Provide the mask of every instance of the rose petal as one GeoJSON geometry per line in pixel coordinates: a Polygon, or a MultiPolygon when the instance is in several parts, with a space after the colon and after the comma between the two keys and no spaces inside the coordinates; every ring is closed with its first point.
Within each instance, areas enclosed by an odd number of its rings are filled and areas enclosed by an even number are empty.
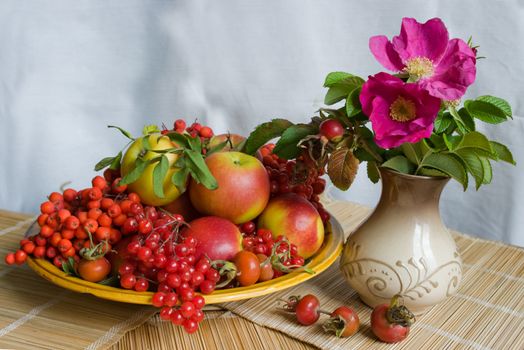
{"type": "Polygon", "coordinates": [[[380,35],[382,36],[375,36],[370,38],[369,42],[369,46],[370,50],[379,63],[380,63],[386,68],[392,71],[400,71],[405,67],[401,60],[397,52],[393,48],[393,46],[386,36],[380,35]]]}
{"type": "Polygon", "coordinates": [[[449,38],[447,29],[442,21],[438,18],[434,18],[424,23],[419,23],[413,18],[403,18],[401,28],[401,32],[399,36],[395,36],[392,41],[394,50],[396,51],[404,63],[411,58],[418,57],[424,57],[429,59],[434,62],[438,62],[446,50],[449,38]]]}

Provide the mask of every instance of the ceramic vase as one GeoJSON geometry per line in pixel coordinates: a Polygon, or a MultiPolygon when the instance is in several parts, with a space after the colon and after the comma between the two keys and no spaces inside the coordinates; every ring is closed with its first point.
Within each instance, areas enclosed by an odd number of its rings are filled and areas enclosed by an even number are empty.
{"type": "Polygon", "coordinates": [[[439,201],[441,193],[449,178],[406,175],[384,168],[380,168],[382,191],[380,200],[376,208],[360,227],[348,237],[341,258],[340,267],[350,286],[356,290],[363,302],[372,307],[382,303],[387,303],[395,294],[401,294],[407,307],[414,313],[419,315],[434,305],[441,302],[456,291],[460,283],[462,274],[462,263],[453,238],[441,220],[439,210],[439,201]]]}

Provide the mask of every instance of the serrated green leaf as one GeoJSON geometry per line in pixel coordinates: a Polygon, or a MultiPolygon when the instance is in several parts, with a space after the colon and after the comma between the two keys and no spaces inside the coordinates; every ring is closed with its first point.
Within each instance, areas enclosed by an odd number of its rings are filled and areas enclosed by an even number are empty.
{"type": "Polygon", "coordinates": [[[111,171],[112,170],[116,170],[120,168],[120,164],[122,157],[122,151],[120,151],[114,159],[110,166],[111,171]]]}
{"type": "Polygon", "coordinates": [[[349,73],[343,72],[331,72],[325,77],[324,87],[330,87],[335,84],[345,79],[345,78],[352,77],[353,75],[349,73]]]}
{"type": "Polygon", "coordinates": [[[151,124],[152,125],[147,125],[143,127],[142,133],[143,135],[147,135],[155,133],[159,133],[160,131],[160,130],[157,125],[151,124]]]}
{"type": "Polygon", "coordinates": [[[257,126],[253,132],[249,136],[246,141],[244,148],[244,152],[248,154],[253,155],[258,149],[269,141],[277,137],[281,136],[284,131],[289,127],[293,125],[290,121],[283,119],[274,119],[269,122],[264,123],[257,126]]]}
{"type": "Polygon", "coordinates": [[[361,90],[361,87],[357,87],[351,91],[347,97],[346,102],[346,113],[348,117],[353,117],[360,113],[361,111],[361,104],[359,98],[361,90]]]}
{"type": "Polygon", "coordinates": [[[187,183],[188,182],[189,170],[188,168],[182,168],[179,170],[174,172],[171,178],[171,180],[172,184],[176,186],[179,192],[182,193],[186,191],[187,183]]]}
{"type": "Polygon", "coordinates": [[[368,161],[367,164],[367,175],[371,182],[376,183],[379,181],[380,177],[378,169],[376,162],[372,161],[368,161]]]}
{"type": "Polygon", "coordinates": [[[503,161],[507,162],[511,164],[516,165],[516,163],[511,152],[508,147],[500,143],[494,141],[490,141],[490,144],[497,158],[503,161]]]}
{"type": "Polygon", "coordinates": [[[484,95],[484,96],[477,97],[477,100],[486,102],[491,104],[497,107],[503,111],[508,117],[512,117],[512,110],[510,104],[505,100],[501,98],[493,96],[488,95],[484,95]]]}
{"type": "Polygon", "coordinates": [[[203,185],[208,189],[213,190],[218,188],[218,184],[216,180],[205,163],[204,159],[200,153],[196,151],[186,149],[184,153],[186,154],[186,165],[189,169],[194,179],[203,185]]]}
{"type": "Polygon", "coordinates": [[[492,180],[492,167],[490,162],[488,158],[483,156],[479,155],[479,158],[482,164],[483,168],[483,174],[484,174],[482,183],[485,184],[490,184],[492,180]]]}
{"type": "Polygon", "coordinates": [[[482,184],[484,176],[484,168],[481,161],[479,157],[473,149],[467,148],[463,148],[465,149],[460,149],[455,152],[462,160],[466,164],[466,168],[471,174],[475,180],[476,188],[478,190],[482,184]]]}
{"type": "Polygon", "coordinates": [[[461,161],[451,154],[441,153],[431,153],[426,156],[421,164],[421,167],[427,167],[436,169],[444,173],[453,178],[463,185],[464,190],[467,190],[468,179],[466,170],[464,165],[461,161]]]}
{"type": "Polygon", "coordinates": [[[214,153],[222,151],[226,146],[230,144],[230,143],[229,139],[218,144],[207,151],[206,156],[208,156],[214,153]]]}
{"type": "Polygon", "coordinates": [[[404,174],[412,174],[416,168],[414,164],[409,161],[405,156],[399,155],[388,160],[381,165],[383,167],[389,168],[404,174]]]}
{"type": "Polygon", "coordinates": [[[146,161],[142,160],[141,158],[137,158],[135,162],[135,166],[132,171],[131,171],[123,177],[119,183],[119,185],[123,185],[132,183],[138,180],[143,173],[146,167],[150,164],[152,160],[151,159],[146,161]]]}
{"type": "Polygon", "coordinates": [[[95,171],[99,171],[111,165],[115,159],[117,157],[106,157],[101,160],[96,164],[94,169],[95,171]]]}
{"type": "Polygon", "coordinates": [[[416,144],[406,142],[400,146],[400,148],[405,156],[407,157],[410,162],[416,165],[419,165],[422,160],[423,156],[422,149],[421,151],[419,143],[414,143],[416,144]]]}
{"type": "Polygon", "coordinates": [[[434,123],[434,132],[439,134],[444,132],[451,126],[453,122],[453,118],[449,112],[444,112],[446,113],[439,114],[434,123]]]}
{"type": "Polygon", "coordinates": [[[431,168],[422,168],[418,171],[418,175],[426,176],[439,177],[449,177],[448,175],[438,170],[431,168]]]}
{"type": "Polygon", "coordinates": [[[165,198],[163,186],[164,184],[165,177],[169,168],[169,162],[168,158],[164,155],[162,155],[159,162],[158,162],[153,171],[153,187],[154,193],[157,197],[161,198],[165,198]]]}
{"type": "Polygon", "coordinates": [[[503,122],[507,119],[506,113],[501,109],[495,105],[488,102],[482,101],[475,101],[469,100],[464,103],[465,107],[471,116],[488,123],[497,124],[503,122]]]}
{"type": "Polygon", "coordinates": [[[327,105],[331,105],[336,103],[346,98],[351,90],[344,86],[334,86],[330,88],[329,88],[328,92],[327,92],[325,97],[324,102],[327,105]]]}
{"type": "Polygon", "coordinates": [[[468,131],[475,131],[476,129],[475,123],[473,118],[468,112],[465,108],[461,108],[458,112],[459,115],[463,123],[468,131]]]}
{"type": "Polygon", "coordinates": [[[471,132],[461,136],[460,138],[452,140],[453,145],[452,150],[456,150],[466,148],[471,148],[480,149],[489,153],[493,153],[493,150],[489,141],[486,136],[479,132],[471,132]]]}
{"type": "Polygon", "coordinates": [[[113,128],[117,129],[126,137],[131,140],[135,140],[129,132],[117,126],[108,125],[108,128],[113,128]]]}
{"type": "Polygon", "coordinates": [[[273,151],[277,155],[282,158],[287,159],[291,159],[295,158],[299,155],[300,151],[298,145],[301,140],[310,135],[317,134],[319,129],[307,124],[298,124],[288,127],[282,134],[273,151]]]}
{"type": "Polygon", "coordinates": [[[449,111],[455,123],[461,134],[464,134],[470,131],[464,122],[459,114],[454,107],[451,107],[449,111]]]}

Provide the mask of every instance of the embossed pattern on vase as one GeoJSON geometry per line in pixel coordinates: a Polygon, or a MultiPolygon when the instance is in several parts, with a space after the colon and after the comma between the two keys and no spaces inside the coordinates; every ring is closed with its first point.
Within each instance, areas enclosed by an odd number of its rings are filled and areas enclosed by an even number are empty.
{"type": "Polygon", "coordinates": [[[456,291],[460,283],[462,272],[461,260],[451,236],[440,220],[438,205],[441,191],[448,180],[443,178],[427,178],[399,174],[389,170],[381,169],[383,188],[381,199],[373,214],[348,238],[341,261],[341,269],[349,283],[359,294],[364,302],[372,306],[386,302],[395,294],[403,294],[406,305],[418,314],[452,294],[456,291]]]}

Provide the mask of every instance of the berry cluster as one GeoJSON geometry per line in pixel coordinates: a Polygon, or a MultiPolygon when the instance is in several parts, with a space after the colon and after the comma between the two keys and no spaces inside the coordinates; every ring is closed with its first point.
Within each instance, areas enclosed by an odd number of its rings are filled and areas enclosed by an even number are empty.
{"type": "Polygon", "coordinates": [[[214,135],[213,131],[210,127],[202,125],[195,121],[188,128],[186,122],[182,119],[177,119],[174,123],[173,129],[171,131],[164,126],[161,132],[162,134],[166,134],[170,132],[174,131],[178,133],[182,133],[187,132],[193,137],[199,136],[204,139],[210,139],[214,135]]]}
{"type": "Polygon", "coordinates": [[[285,236],[280,235],[274,241],[272,231],[262,228],[256,229],[256,225],[251,221],[240,225],[240,229],[243,234],[243,249],[255,253],[262,263],[268,261],[272,270],[271,277],[263,280],[267,280],[279,277],[293,269],[301,267],[305,264],[305,260],[299,255],[296,245],[290,243],[285,236]]]}
{"type": "Polygon", "coordinates": [[[321,177],[324,174],[323,169],[319,169],[306,163],[306,158],[302,155],[295,160],[287,160],[279,157],[273,153],[274,144],[267,144],[260,149],[260,156],[270,178],[271,190],[272,196],[293,192],[309,200],[319,213],[324,223],[328,221],[330,216],[321,203],[319,195],[324,192],[326,185],[326,180],[321,177]]]}
{"type": "Polygon", "coordinates": [[[126,186],[118,186],[119,178],[113,178],[116,174],[112,172],[105,172],[105,177],[97,176],[92,179],[92,187],[78,191],[69,188],[62,193],[54,192],[50,194],[47,201],[42,203],[40,207],[41,213],[37,220],[40,230],[39,234],[20,241],[20,249],[15,253],[11,253],[6,256],[6,261],[9,265],[13,263],[22,264],[30,254],[36,258],[47,258],[57,267],[62,268],[63,262],[71,258],[78,262],[81,258],[80,252],[83,248],[88,249],[93,248],[93,243],[105,242],[104,247],[106,252],[110,251],[113,245],[119,242],[123,236],[134,232],[138,224],[135,207],[140,206],[140,197],[134,193],[124,194],[126,186]]]}
{"type": "Polygon", "coordinates": [[[198,325],[205,316],[201,310],[205,303],[204,298],[196,294],[197,290],[204,294],[210,294],[215,290],[216,284],[220,279],[218,271],[212,268],[209,260],[204,257],[197,260],[195,257],[196,239],[187,233],[180,233],[181,228],[186,224],[183,217],[178,214],[170,214],[164,211],[158,211],[153,207],[146,207],[138,212],[137,216],[145,223],[127,245],[122,255],[125,259],[118,270],[121,287],[127,289],[133,289],[140,292],[152,289],[156,291],[152,300],[154,306],[161,308],[160,317],[165,320],[170,320],[177,325],[183,325],[187,333],[193,333],[198,329],[198,325]]]}

